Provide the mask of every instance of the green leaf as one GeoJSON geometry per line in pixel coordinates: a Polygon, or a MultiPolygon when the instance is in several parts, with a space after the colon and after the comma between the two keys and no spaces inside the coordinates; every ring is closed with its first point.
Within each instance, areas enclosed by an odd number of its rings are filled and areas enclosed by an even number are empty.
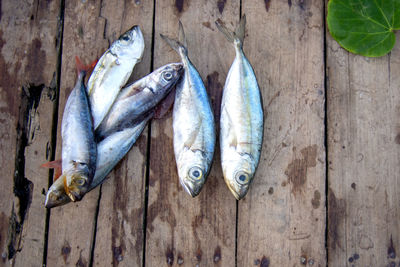
{"type": "Polygon", "coordinates": [[[391,51],[396,41],[394,30],[400,30],[400,0],[330,0],[328,4],[328,12],[327,21],[329,30],[332,36],[342,47],[351,52],[357,54],[370,57],[376,57],[385,55],[391,51]]]}

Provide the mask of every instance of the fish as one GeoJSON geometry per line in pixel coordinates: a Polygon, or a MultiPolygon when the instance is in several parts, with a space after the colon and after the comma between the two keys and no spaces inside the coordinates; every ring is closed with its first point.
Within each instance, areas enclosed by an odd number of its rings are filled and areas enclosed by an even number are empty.
{"type": "Polygon", "coordinates": [[[135,123],[141,116],[154,108],[161,100],[165,98],[180,78],[183,71],[183,63],[171,63],[161,67],[139,80],[123,88],[106,116],[96,131],[97,140],[100,140],[113,133],[121,130],[127,127],[127,125],[135,123]]]}
{"type": "Polygon", "coordinates": [[[169,44],[179,55],[183,64],[184,69],[184,73],[181,79],[177,84],[173,109],[173,145],[179,179],[181,184],[187,193],[194,197],[199,194],[206,180],[210,170],[214,153],[216,137],[214,117],[207,91],[199,74],[195,67],[191,62],[187,53],[187,44],[182,23],[179,21],[179,31],[180,41],[175,40],[161,34],[161,38],[169,44]]]}
{"type": "Polygon", "coordinates": [[[235,32],[229,31],[221,20],[216,20],[216,26],[234,46],[236,54],[227,76],[224,87],[221,103],[220,130],[220,138],[221,162],[224,179],[228,187],[236,199],[239,200],[245,197],[254,178],[259,161],[263,139],[263,111],[261,95],[256,77],[253,68],[243,52],[243,43],[245,32],[246,17],[243,16],[235,32]]]}
{"type": "Polygon", "coordinates": [[[83,66],[78,57],[76,57],[78,76],[77,81],[67,100],[64,110],[61,127],[62,147],[62,173],[61,178],[64,184],[65,190],[67,194],[72,201],[79,201],[87,191],[93,178],[95,171],[97,151],[94,136],[94,132],[90,108],[84,81],[87,69],[83,66]]]}
{"type": "Polygon", "coordinates": [[[92,109],[92,114],[94,123],[94,129],[97,129],[111,107],[121,89],[126,83],[131,75],[134,67],[142,58],[145,46],[143,35],[139,26],[136,25],[120,36],[101,57],[95,67],[88,81],[87,89],[92,109]]]}
{"type": "MultiPolygon", "coordinates": [[[[88,188],[88,192],[92,190],[104,182],[107,176],[117,164],[129,151],[138,138],[153,115],[154,111],[144,115],[139,122],[121,131],[111,134],[99,143],[97,145],[97,158],[95,175],[92,182],[88,188]]],[[[61,179],[56,179],[47,192],[45,202],[45,208],[51,208],[67,204],[71,201],[65,190],[63,182],[61,179]]]]}

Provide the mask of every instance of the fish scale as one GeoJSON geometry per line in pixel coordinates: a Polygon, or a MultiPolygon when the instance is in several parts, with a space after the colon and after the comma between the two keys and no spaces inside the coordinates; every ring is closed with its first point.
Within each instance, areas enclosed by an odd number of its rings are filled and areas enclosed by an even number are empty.
{"type": "Polygon", "coordinates": [[[233,62],[228,73],[224,87],[221,105],[220,132],[221,164],[225,182],[236,199],[240,200],[246,195],[252,182],[258,165],[261,152],[263,133],[263,112],[260,92],[256,77],[250,63],[245,56],[242,50],[245,26],[245,16],[243,16],[235,32],[229,31],[220,19],[216,23],[217,27],[227,38],[234,45],[236,54],[233,62]]]}
{"type": "MultiPolygon", "coordinates": [[[[88,192],[103,182],[108,174],[130,149],[137,139],[149,120],[153,117],[155,108],[158,104],[170,91],[182,74],[182,63],[171,63],[159,68],[146,76],[123,89],[115,101],[110,111],[96,132],[101,139],[97,145],[97,152],[96,171],[92,183],[89,185],[88,192]]],[[[45,204],[47,208],[63,205],[72,200],[67,196],[62,179],[57,179],[47,191],[45,204]]]]}
{"type": "Polygon", "coordinates": [[[179,36],[183,44],[177,41],[162,35],[160,36],[180,55],[184,68],[184,74],[181,80],[177,85],[173,113],[173,144],[179,179],[181,184],[187,193],[194,197],[199,194],[207,178],[211,165],[215,147],[215,126],[214,119],[209,98],[202,80],[198,72],[189,59],[187,53],[186,42],[182,24],[179,22],[179,36]]]}
{"type": "Polygon", "coordinates": [[[143,114],[154,108],[162,99],[166,97],[181,76],[182,70],[182,63],[171,63],[161,67],[137,81],[125,87],[116,98],[115,102],[102,122],[96,131],[97,137],[101,139],[113,133],[114,132],[122,130],[137,122],[143,114]]]}
{"type": "Polygon", "coordinates": [[[136,64],[141,61],[143,54],[145,45],[143,36],[139,26],[133,26],[132,28],[120,36],[101,57],[95,67],[89,79],[87,88],[92,110],[94,129],[97,129],[111,107],[121,89],[126,83],[131,75],[133,69],[136,64]]]}
{"type": "MultiPolygon", "coordinates": [[[[109,136],[103,140],[97,145],[98,155],[96,163],[96,171],[93,180],[88,189],[90,191],[102,183],[110,172],[125,155],[136,141],[148,122],[152,115],[151,113],[143,118],[143,120],[129,128],[127,128],[122,131],[117,132],[109,136]]],[[[50,187],[46,195],[45,206],[48,208],[59,206],[69,203],[71,201],[65,192],[62,179],[58,179],[50,187]]]]}
{"type": "Polygon", "coordinates": [[[62,146],[62,165],[63,173],[61,178],[64,182],[68,196],[74,201],[81,199],[86,192],[93,178],[95,171],[96,160],[97,152],[90,109],[84,84],[85,71],[80,71],[76,84],[68,98],[65,107],[63,115],[61,128],[62,146]]]}

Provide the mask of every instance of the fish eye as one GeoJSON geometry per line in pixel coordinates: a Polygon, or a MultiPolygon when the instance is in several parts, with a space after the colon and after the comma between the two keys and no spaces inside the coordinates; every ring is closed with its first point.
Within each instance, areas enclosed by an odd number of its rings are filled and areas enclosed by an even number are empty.
{"type": "Polygon", "coordinates": [[[85,179],[81,178],[77,178],[79,179],[76,179],[76,184],[79,186],[81,186],[85,184],[85,179]]]}
{"type": "Polygon", "coordinates": [[[240,171],[235,174],[235,180],[240,184],[246,184],[248,183],[250,179],[249,175],[246,172],[240,171]]]}
{"type": "Polygon", "coordinates": [[[172,79],[173,75],[170,71],[165,72],[163,74],[163,78],[168,81],[170,81],[172,79]]]}
{"type": "Polygon", "coordinates": [[[202,178],[203,174],[202,170],[198,167],[192,167],[189,171],[188,173],[190,178],[196,180],[198,180],[202,178]]]}
{"type": "Polygon", "coordinates": [[[127,41],[131,38],[127,35],[123,35],[122,38],[122,40],[127,41]]]}

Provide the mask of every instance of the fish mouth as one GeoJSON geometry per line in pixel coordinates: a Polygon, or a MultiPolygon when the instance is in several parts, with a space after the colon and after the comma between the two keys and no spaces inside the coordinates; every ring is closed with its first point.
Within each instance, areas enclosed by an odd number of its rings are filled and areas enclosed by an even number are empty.
{"type": "Polygon", "coordinates": [[[46,195],[45,203],[45,207],[48,208],[52,208],[56,206],[56,202],[57,196],[54,192],[48,192],[46,195]]]}
{"type": "Polygon", "coordinates": [[[141,31],[139,25],[135,25],[131,27],[130,31],[134,31],[139,32],[141,31]]]}
{"type": "Polygon", "coordinates": [[[45,203],[45,207],[49,209],[54,207],[63,205],[69,202],[70,200],[70,199],[63,191],[63,194],[59,194],[52,192],[48,192],[48,193],[46,196],[45,203]]]}
{"type": "Polygon", "coordinates": [[[246,195],[248,191],[249,186],[242,186],[238,188],[237,188],[229,183],[227,183],[227,185],[229,189],[236,199],[239,200],[243,199],[246,195]]]}
{"type": "Polygon", "coordinates": [[[202,187],[189,181],[187,181],[181,180],[181,184],[185,191],[194,198],[195,197],[200,193],[202,187]]]}
{"type": "Polygon", "coordinates": [[[140,28],[139,25],[135,25],[133,26],[129,29],[129,30],[125,32],[126,33],[124,34],[129,33],[130,36],[132,37],[137,36],[135,37],[142,36],[142,33],[140,28]]]}

